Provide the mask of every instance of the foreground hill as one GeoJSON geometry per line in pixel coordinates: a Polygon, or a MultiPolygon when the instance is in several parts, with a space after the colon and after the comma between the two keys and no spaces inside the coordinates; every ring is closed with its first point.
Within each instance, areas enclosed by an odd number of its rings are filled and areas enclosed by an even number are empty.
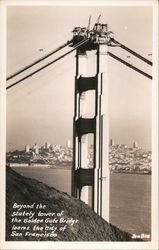
{"type": "Polygon", "coordinates": [[[24,177],[15,172],[11,168],[7,167],[6,182],[6,240],[40,240],[45,241],[49,240],[58,241],[131,241],[131,235],[118,229],[114,226],[108,223],[91,210],[86,204],[66,194],[44,184],[36,180],[24,177]],[[45,205],[45,208],[41,206],[37,208],[37,204],[45,205]],[[64,227],[61,231],[60,227],[64,227]]]}

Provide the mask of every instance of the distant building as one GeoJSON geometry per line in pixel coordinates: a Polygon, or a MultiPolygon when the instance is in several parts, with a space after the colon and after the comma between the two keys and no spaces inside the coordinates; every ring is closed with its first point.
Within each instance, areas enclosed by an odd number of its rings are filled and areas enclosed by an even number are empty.
{"type": "Polygon", "coordinates": [[[39,154],[39,148],[36,148],[35,150],[35,154],[39,154]]]}
{"type": "Polygon", "coordinates": [[[53,148],[52,144],[51,144],[47,142],[45,142],[44,149],[45,152],[50,152],[48,153],[52,152],[53,148]]]}
{"type": "Polygon", "coordinates": [[[30,149],[29,145],[26,145],[25,148],[25,152],[28,153],[29,153],[30,149]]]}
{"type": "Polygon", "coordinates": [[[45,149],[49,149],[50,144],[47,142],[45,142],[45,149]]]}
{"type": "Polygon", "coordinates": [[[135,140],[135,142],[133,142],[133,148],[138,148],[138,144],[135,140]]]}
{"type": "Polygon", "coordinates": [[[49,148],[49,152],[52,152],[53,148],[52,144],[50,144],[49,148]]]}
{"type": "Polygon", "coordinates": [[[39,154],[39,146],[36,144],[35,143],[32,149],[35,154],[39,154]]]}
{"type": "Polygon", "coordinates": [[[71,148],[71,141],[68,139],[66,142],[66,148],[71,148]]]}
{"type": "Polygon", "coordinates": [[[113,143],[113,139],[110,139],[109,144],[109,146],[113,146],[114,142],[113,143]]]}

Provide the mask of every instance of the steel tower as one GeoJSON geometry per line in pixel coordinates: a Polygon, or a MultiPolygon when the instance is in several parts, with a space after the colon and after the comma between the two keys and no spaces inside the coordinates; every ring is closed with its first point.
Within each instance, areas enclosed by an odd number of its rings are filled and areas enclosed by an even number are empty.
{"type": "Polygon", "coordinates": [[[89,42],[87,44],[76,50],[76,70],[75,83],[74,106],[73,131],[73,157],[72,180],[72,196],[73,196],[83,201],[91,207],[98,214],[106,220],[109,221],[109,179],[108,154],[109,143],[108,132],[108,87],[107,50],[110,39],[110,32],[107,31],[107,24],[96,23],[92,32],[88,33],[87,29],[78,27],[74,29],[74,44],[78,43],[80,40],[89,38],[89,42]],[[90,92],[92,93],[91,97],[95,104],[93,108],[93,115],[89,117],[87,110],[89,103],[89,99],[86,105],[86,100],[90,92]],[[93,136],[93,159],[92,164],[89,163],[88,154],[89,156],[89,135],[93,136]],[[90,58],[91,51],[94,52],[95,64],[94,71],[91,76],[88,71],[89,63],[92,58],[90,58]]]}

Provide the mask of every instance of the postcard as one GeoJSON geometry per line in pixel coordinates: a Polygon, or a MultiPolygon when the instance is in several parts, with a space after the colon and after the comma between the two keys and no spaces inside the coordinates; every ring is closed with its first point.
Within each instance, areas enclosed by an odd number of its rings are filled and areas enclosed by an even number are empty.
{"type": "Polygon", "coordinates": [[[17,1],[1,0],[1,82],[0,105],[1,125],[0,130],[1,190],[0,223],[1,228],[0,243],[0,249],[140,249],[158,249],[158,143],[157,139],[158,97],[158,1],[56,1],[52,0],[48,1],[17,1]]]}

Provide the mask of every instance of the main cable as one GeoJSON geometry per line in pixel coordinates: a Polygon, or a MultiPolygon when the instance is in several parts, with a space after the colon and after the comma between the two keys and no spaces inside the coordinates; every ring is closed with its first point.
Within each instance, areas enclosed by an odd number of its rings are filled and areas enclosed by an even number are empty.
{"type": "Polygon", "coordinates": [[[6,80],[8,81],[9,80],[23,72],[28,69],[32,67],[40,62],[54,54],[64,48],[72,42],[72,40],[68,41],[64,44],[59,47],[53,51],[44,56],[39,59],[35,61],[29,65],[25,67],[13,74],[8,77],[7,78],[6,80]]]}
{"type": "Polygon", "coordinates": [[[141,74],[148,78],[152,80],[152,76],[139,69],[131,64],[130,64],[122,59],[113,54],[114,53],[108,52],[108,55],[122,63],[127,66],[141,74]]]}
{"type": "Polygon", "coordinates": [[[152,66],[153,64],[151,61],[142,56],[136,52],[129,48],[117,41],[113,38],[110,40],[112,41],[118,45],[120,45],[118,46],[125,50],[129,52],[143,61],[152,66]]]}
{"type": "Polygon", "coordinates": [[[21,79],[12,84],[5,88],[7,89],[7,90],[21,82],[37,73],[45,68],[58,61],[75,50],[76,49],[77,49],[89,41],[89,39],[85,39],[87,40],[84,40],[80,42],[71,50],[62,55],[56,59],[52,61],[40,68],[33,72],[21,79]]]}

